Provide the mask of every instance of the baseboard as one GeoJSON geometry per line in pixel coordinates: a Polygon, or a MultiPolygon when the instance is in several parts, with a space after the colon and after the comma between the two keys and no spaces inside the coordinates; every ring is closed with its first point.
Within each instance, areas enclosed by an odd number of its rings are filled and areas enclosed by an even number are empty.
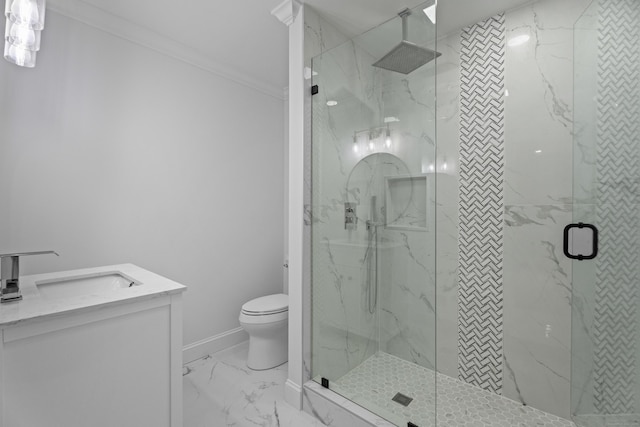
{"type": "Polygon", "coordinates": [[[241,326],[237,328],[233,329],[211,337],[209,337],[183,347],[183,363],[187,363],[217,352],[233,346],[249,339],[248,335],[241,326]]]}
{"type": "Polygon", "coordinates": [[[292,406],[298,410],[302,410],[302,387],[291,380],[287,379],[285,386],[284,394],[285,400],[288,404],[292,406]]]}

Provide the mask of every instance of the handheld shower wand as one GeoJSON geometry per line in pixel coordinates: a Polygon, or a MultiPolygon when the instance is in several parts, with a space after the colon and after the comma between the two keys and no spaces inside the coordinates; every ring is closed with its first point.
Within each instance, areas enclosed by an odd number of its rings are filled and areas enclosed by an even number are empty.
{"type": "Polygon", "coordinates": [[[367,258],[367,283],[368,309],[371,314],[373,314],[377,305],[378,283],[378,258],[377,235],[377,216],[377,196],[372,196],[370,200],[370,206],[369,219],[366,224],[368,233],[368,241],[366,254],[367,258]]]}

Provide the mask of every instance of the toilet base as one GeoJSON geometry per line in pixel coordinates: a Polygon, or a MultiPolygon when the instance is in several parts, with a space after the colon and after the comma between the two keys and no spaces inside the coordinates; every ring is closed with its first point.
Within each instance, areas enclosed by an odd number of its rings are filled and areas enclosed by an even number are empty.
{"type": "Polygon", "coordinates": [[[281,365],[287,362],[288,358],[288,336],[287,321],[285,320],[280,322],[263,325],[243,325],[250,335],[249,344],[249,350],[247,362],[248,369],[256,370],[264,370],[273,368],[281,365]]]}

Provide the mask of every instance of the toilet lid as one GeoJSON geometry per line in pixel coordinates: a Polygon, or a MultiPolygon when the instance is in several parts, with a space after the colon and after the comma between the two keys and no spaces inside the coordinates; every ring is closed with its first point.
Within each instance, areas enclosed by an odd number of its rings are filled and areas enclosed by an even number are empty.
{"type": "Polygon", "coordinates": [[[242,312],[246,314],[262,315],[280,313],[288,310],[288,295],[284,294],[275,294],[254,299],[246,303],[242,307],[242,312]]]}

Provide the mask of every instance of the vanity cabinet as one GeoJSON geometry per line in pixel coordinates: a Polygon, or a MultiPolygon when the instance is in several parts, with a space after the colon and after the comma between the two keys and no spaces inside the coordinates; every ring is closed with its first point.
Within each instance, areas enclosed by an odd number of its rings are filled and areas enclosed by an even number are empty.
{"type": "MultiPolygon", "coordinates": [[[[39,316],[3,323],[1,327],[2,337],[0,348],[0,374],[1,392],[0,427],[182,427],[182,285],[176,284],[173,289],[162,288],[156,292],[137,289],[133,298],[119,298],[83,307],[77,302],[73,309],[57,311],[39,316]]],[[[142,273],[141,283],[151,285],[155,275],[142,273]]],[[[129,268],[128,274],[137,279],[134,266],[124,265],[129,268]]],[[[64,302],[52,300],[51,304],[65,306],[64,302]]],[[[15,304],[29,304],[26,294],[24,301],[15,304]]],[[[86,300],[96,302],[90,295],[86,300]]],[[[3,304],[0,311],[10,305],[3,304]]]]}

